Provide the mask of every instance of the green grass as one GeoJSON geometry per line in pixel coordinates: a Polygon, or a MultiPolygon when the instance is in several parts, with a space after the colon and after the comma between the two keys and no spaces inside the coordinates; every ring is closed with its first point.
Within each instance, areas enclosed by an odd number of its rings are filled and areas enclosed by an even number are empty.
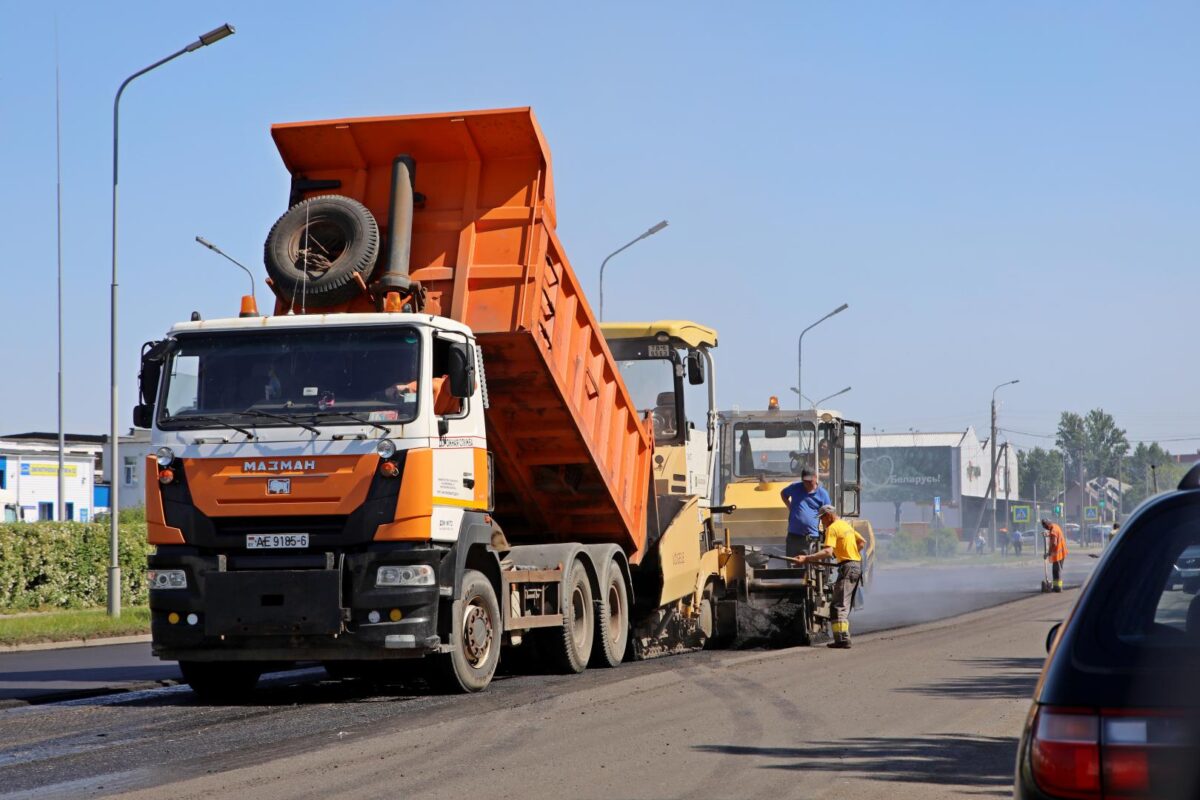
{"type": "Polygon", "coordinates": [[[149,633],[150,613],[148,607],[135,607],[123,608],[120,618],[110,618],[105,609],[90,609],[37,612],[14,615],[0,615],[0,646],[100,638],[149,633]]]}

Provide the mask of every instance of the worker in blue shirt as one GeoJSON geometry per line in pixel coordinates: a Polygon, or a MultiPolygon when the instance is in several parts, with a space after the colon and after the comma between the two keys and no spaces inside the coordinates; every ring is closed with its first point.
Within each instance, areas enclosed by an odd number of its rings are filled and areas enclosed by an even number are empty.
{"type": "Polygon", "coordinates": [[[819,485],[816,473],[812,469],[804,468],[801,473],[801,480],[786,487],[781,492],[781,498],[789,510],[786,549],[787,556],[795,556],[809,553],[811,545],[819,539],[819,508],[832,503],[826,490],[819,485]]]}

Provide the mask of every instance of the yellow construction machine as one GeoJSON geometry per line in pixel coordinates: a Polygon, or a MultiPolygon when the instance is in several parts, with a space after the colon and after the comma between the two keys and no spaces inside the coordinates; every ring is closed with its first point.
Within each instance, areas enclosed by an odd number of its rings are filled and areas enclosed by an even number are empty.
{"type": "Polygon", "coordinates": [[[748,619],[743,608],[739,608],[739,633],[744,636],[758,626],[769,632],[796,628],[792,621],[799,615],[805,623],[801,638],[810,641],[826,636],[833,576],[831,569],[810,567],[801,572],[776,559],[787,541],[788,510],[781,497],[781,490],[800,479],[803,469],[814,469],[837,511],[869,542],[864,565],[864,585],[869,582],[874,566],[875,538],[869,521],[859,518],[861,486],[861,426],[832,409],[784,410],[773,396],[765,410],[728,410],[718,414],[719,459],[715,476],[714,506],[735,509],[736,513],[718,514],[713,524],[724,531],[732,548],[748,563],[746,606],[768,614],[769,621],[748,619]],[[797,591],[803,598],[802,608],[795,609],[797,591]]]}

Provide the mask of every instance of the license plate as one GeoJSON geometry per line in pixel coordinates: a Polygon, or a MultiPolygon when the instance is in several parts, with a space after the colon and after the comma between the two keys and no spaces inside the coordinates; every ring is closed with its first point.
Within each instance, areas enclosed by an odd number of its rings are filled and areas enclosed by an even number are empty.
{"type": "Polygon", "coordinates": [[[246,545],[248,549],[272,549],[295,548],[306,548],[309,544],[309,535],[305,533],[297,533],[293,534],[272,534],[246,535],[246,545]]]}

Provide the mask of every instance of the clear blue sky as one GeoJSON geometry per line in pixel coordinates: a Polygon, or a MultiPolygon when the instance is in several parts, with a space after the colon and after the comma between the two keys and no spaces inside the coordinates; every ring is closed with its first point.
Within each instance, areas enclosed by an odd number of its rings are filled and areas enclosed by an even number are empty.
{"type": "Polygon", "coordinates": [[[807,335],[804,392],[815,398],[853,385],[838,406],[870,430],[985,428],[991,388],[1015,376],[1021,383],[1003,390],[1002,426],[1038,434],[1053,431],[1060,411],[1105,407],[1134,439],[1200,435],[1200,375],[1191,366],[1200,246],[1199,6],[1194,3],[703,3],[297,3],[7,3],[0,42],[5,264],[1,269],[0,432],[55,428],[55,293],[54,24],[57,16],[61,57],[67,428],[81,433],[106,431],[112,99],[122,79],[225,21],[238,27],[236,36],[177,60],[133,83],[122,102],[121,251],[121,421],[128,426],[140,346],[195,309],[208,318],[235,313],[246,276],[192,241],[204,234],[261,275],[262,242],[287,201],[287,179],[267,130],[276,121],[533,105],[553,150],[561,236],[577,272],[592,291],[605,254],[665,216],[671,227],[612,260],[606,298],[609,318],[688,317],[719,328],[720,404],[761,407],[772,393],[792,403],[798,331],[844,301],[851,309],[807,335]]]}

